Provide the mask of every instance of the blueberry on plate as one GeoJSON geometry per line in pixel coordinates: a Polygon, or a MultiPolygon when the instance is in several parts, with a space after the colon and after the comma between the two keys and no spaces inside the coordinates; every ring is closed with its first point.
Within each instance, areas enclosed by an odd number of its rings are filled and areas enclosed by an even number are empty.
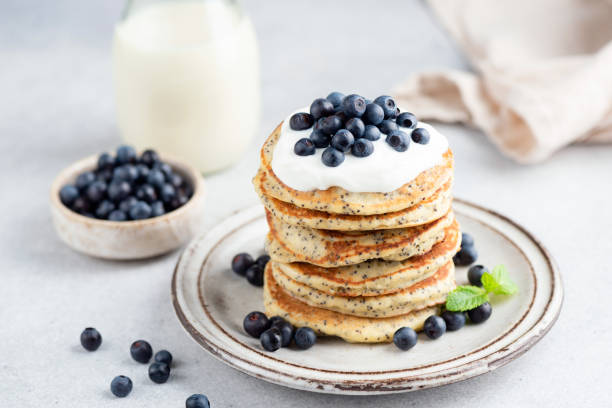
{"type": "Polygon", "coordinates": [[[112,380],[110,387],[111,392],[116,396],[120,398],[126,397],[131,391],[133,386],[130,378],[126,376],[120,375],[112,380]]]}
{"type": "Polygon", "coordinates": [[[258,257],[255,262],[261,267],[259,268],[265,269],[265,268],[267,264],[270,260],[270,256],[266,254],[265,254],[258,257]]]}
{"type": "Polygon", "coordinates": [[[281,335],[281,347],[288,347],[293,339],[294,329],[293,325],[285,320],[281,321],[277,321],[272,324],[271,323],[271,327],[276,328],[280,331],[281,335]]]}
{"type": "Polygon", "coordinates": [[[276,327],[271,327],[262,333],[260,337],[260,341],[262,346],[264,350],[268,351],[273,352],[281,348],[282,342],[282,336],[280,330],[276,327]]]}
{"type": "Polygon", "coordinates": [[[384,119],[384,112],[383,108],[379,105],[375,103],[369,103],[366,107],[365,113],[363,117],[366,123],[373,125],[377,125],[381,123],[384,119]]]}
{"type": "Polygon", "coordinates": [[[130,353],[133,359],[138,362],[145,364],[148,363],[152,356],[152,349],[150,345],[147,341],[143,340],[137,340],[131,344],[130,349],[130,353]]]}
{"type": "Polygon", "coordinates": [[[396,105],[394,100],[389,96],[384,95],[377,97],[374,101],[374,103],[380,106],[383,110],[385,118],[389,119],[390,118],[396,116],[396,105]]]}
{"type": "Polygon", "coordinates": [[[440,317],[441,316],[433,315],[427,318],[424,324],[424,328],[423,329],[425,334],[431,339],[436,339],[442,336],[446,331],[446,325],[445,320],[440,317]]]}
{"type": "Polygon", "coordinates": [[[330,101],[332,104],[334,108],[340,106],[345,96],[342,93],[338,92],[331,92],[327,97],[326,99],[330,101]]]}
{"type": "Polygon", "coordinates": [[[154,201],[156,202],[151,203],[151,217],[157,217],[161,216],[165,214],[165,208],[163,202],[159,201],[154,201]]]}
{"type": "Polygon", "coordinates": [[[442,319],[446,322],[446,329],[449,331],[455,331],[461,329],[465,325],[466,319],[464,312],[453,312],[446,310],[441,315],[442,319]]]}
{"type": "Polygon", "coordinates": [[[407,150],[409,145],[409,141],[408,137],[405,132],[398,130],[390,133],[386,138],[386,142],[395,150],[399,152],[403,152],[407,150]]]}
{"type": "Polygon", "coordinates": [[[89,327],[84,329],[80,336],[80,340],[81,344],[85,349],[89,351],[93,351],[97,350],[100,346],[102,342],[102,337],[100,333],[94,328],[89,327]]]}
{"type": "Polygon", "coordinates": [[[470,284],[481,287],[483,286],[481,281],[482,275],[486,272],[488,272],[488,269],[482,265],[472,265],[468,270],[468,274],[467,274],[470,284]]]}
{"type": "Polygon", "coordinates": [[[114,180],[108,185],[107,192],[108,196],[113,202],[118,202],[126,198],[130,195],[131,191],[131,185],[126,181],[118,180],[114,180]]]}
{"type": "Polygon", "coordinates": [[[453,258],[453,261],[456,266],[467,266],[473,263],[477,260],[478,256],[477,252],[474,246],[462,246],[460,250],[457,252],[453,258]]]}
{"type": "Polygon", "coordinates": [[[234,272],[241,276],[245,276],[246,272],[249,267],[253,265],[254,261],[252,257],[247,253],[239,253],[232,258],[231,267],[234,272]]]}
{"type": "Polygon", "coordinates": [[[253,311],[246,316],[243,321],[243,327],[246,333],[255,338],[259,338],[263,332],[270,328],[271,326],[270,320],[268,319],[264,313],[257,311],[253,311]]]}
{"type": "Polygon", "coordinates": [[[366,107],[366,103],[364,98],[356,94],[352,94],[345,97],[342,102],[342,110],[348,118],[353,117],[361,117],[365,113],[366,107]]]}
{"type": "Polygon", "coordinates": [[[332,147],[327,147],[323,153],[321,159],[324,164],[329,167],[336,167],[340,165],[344,161],[345,157],[343,152],[339,151],[332,147]]]}
{"type": "Polygon", "coordinates": [[[422,144],[424,145],[429,143],[430,139],[430,135],[428,131],[426,129],[422,128],[417,128],[412,131],[411,136],[412,140],[416,143],[422,144]]]}
{"type": "Polygon", "coordinates": [[[381,135],[381,133],[377,126],[371,125],[366,125],[364,134],[364,138],[373,141],[380,139],[381,135]]]}
{"type": "Polygon", "coordinates": [[[252,264],[246,271],[245,276],[248,282],[254,286],[262,287],[264,283],[264,270],[256,263],[252,264]]]}
{"type": "Polygon", "coordinates": [[[120,222],[125,221],[128,219],[127,215],[124,211],[118,210],[113,210],[108,216],[108,220],[111,221],[115,221],[120,222]]]}
{"type": "Polygon", "coordinates": [[[93,203],[97,203],[101,201],[105,197],[107,189],[107,184],[103,181],[97,180],[93,182],[86,188],[85,195],[89,201],[93,203]]]}
{"type": "Polygon", "coordinates": [[[98,170],[109,169],[113,167],[114,165],[115,159],[109,153],[103,152],[98,158],[97,164],[97,168],[98,170]]]}
{"type": "Polygon", "coordinates": [[[311,139],[307,138],[300,138],[294,146],[294,152],[296,155],[303,156],[313,155],[316,150],[315,145],[311,139]]]}
{"type": "Polygon", "coordinates": [[[138,201],[130,210],[129,215],[131,219],[136,220],[140,220],[150,218],[152,214],[152,210],[150,205],[143,201],[138,201]]]}
{"type": "Polygon", "coordinates": [[[356,140],[351,150],[352,154],[357,157],[366,157],[372,154],[374,150],[373,144],[369,139],[361,138],[356,140]]]}
{"type": "Polygon", "coordinates": [[[94,182],[96,178],[94,173],[90,171],[79,174],[77,177],[75,183],[76,188],[81,191],[85,190],[90,184],[94,182]]]}
{"type": "Polygon", "coordinates": [[[140,163],[144,164],[150,168],[151,167],[156,163],[160,161],[160,159],[156,151],[151,149],[146,149],[141,155],[140,159],[140,163]]]}
{"type": "Polygon", "coordinates": [[[157,188],[161,188],[164,184],[166,180],[165,174],[160,170],[162,169],[153,168],[149,173],[147,179],[147,183],[157,188]]]}
{"type": "Polygon", "coordinates": [[[315,130],[311,133],[310,138],[310,139],[313,143],[316,149],[317,148],[324,148],[329,146],[331,140],[330,136],[329,136],[319,129],[320,130],[315,130]]]}
{"type": "Polygon", "coordinates": [[[295,331],[294,336],[294,342],[296,346],[300,349],[305,350],[310,348],[316,343],[317,337],[315,333],[311,328],[307,327],[300,327],[295,331]]]}
{"type": "Polygon", "coordinates": [[[386,119],[381,122],[378,127],[381,132],[388,135],[389,134],[394,131],[400,130],[399,129],[399,128],[395,122],[389,119],[386,119]]]}
{"type": "Polygon", "coordinates": [[[304,130],[308,129],[314,125],[315,119],[311,114],[303,112],[299,112],[301,113],[296,113],[291,116],[290,121],[290,128],[297,131],[304,130]]]}
{"type": "Polygon", "coordinates": [[[335,149],[341,152],[348,152],[351,148],[354,143],[355,139],[352,133],[346,129],[341,129],[332,137],[331,142],[331,146],[335,149]]]}
{"type": "Polygon", "coordinates": [[[80,196],[76,198],[72,204],[71,209],[76,212],[83,215],[89,214],[91,210],[91,203],[85,198],[81,196],[80,196]]]}
{"type": "Polygon", "coordinates": [[[474,246],[474,240],[472,236],[470,234],[463,232],[462,235],[461,247],[468,246],[474,246]]]}
{"type": "Polygon", "coordinates": [[[394,344],[400,349],[405,351],[410,349],[416,345],[418,339],[417,334],[413,328],[407,327],[402,327],[394,333],[393,340],[394,344]]]}
{"type": "Polygon", "coordinates": [[[119,164],[135,163],[137,158],[136,152],[134,148],[130,146],[123,145],[123,146],[118,147],[116,154],[116,162],[119,164]]]}
{"type": "Polygon", "coordinates": [[[79,196],[79,191],[75,186],[71,185],[66,185],[61,188],[59,192],[60,200],[65,206],[70,207],[79,196]]]}
{"type": "Polygon", "coordinates": [[[469,318],[472,323],[478,324],[483,322],[487,320],[491,316],[492,312],[492,308],[489,302],[486,302],[475,308],[467,312],[469,318]]]}
{"type": "Polygon", "coordinates": [[[108,200],[103,200],[97,207],[95,212],[95,216],[100,219],[107,219],[111,213],[115,210],[115,204],[108,200]]]}
{"type": "Polygon", "coordinates": [[[139,186],[136,191],[136,195],[135,193],[137,199],[148,203],[151,203],[158,200],[156,191],[151,185],[147,184],[142,184],[144,185],[139,186]]]}
{"type": "Polygon", "coordinates": [[[400,114],[396,117],[396,122],[399,126],[412,129],[412,128],[416,127],[418,121],[415,115],[409,112],[404,112],[400,114]]]}
{"type": "Polygon", "coordinates": [[[171,353],[169,351],[165,350],[161,350],[154,354],[154,361],[164,363],[170,365],[172,361],[173,357],[171,353]]]}
{"type": "Polygon", "coordinates": [[[185,407],[188,408],[210,408],[210,404],[208,399],[205,395],[201,394],[194,394],[187,398],[187,399],[185,403],[185,407]]]}
{"type": "Polygon", "coordinates": [[[359,118],[350,118],[345,124],[345,128],[350,132],[351,132],[356,139],[359,138],[363,137],[365,130],[365,125],[361,119],[359,118]]]}
{"type": "Polygon", "coordinates": [[[334,134],[342,128],[344,122],[340,116],[340,115],[336,114],[336,115],[329,116],[324,118],[319,121],[320,125],[318,130],[319,130],[326,134],[330,136],[334,134]]]}
{"type": "Polygon", "coordinates": [[[310,113],[315,120],[316,120],[322,117],[329,116],[334,114],[334,106],[330,100],[323,98],[316,98],[312,103],[310,107],[310,113]]]}
{"type": "Polygon", "coordinates": [[[158,384],[162,384],[168,381],[170,373],[170,368],[168,364],[161,362],[154,362],[149,366],[148,373],[150,379],[154,382],[158,384]]]}

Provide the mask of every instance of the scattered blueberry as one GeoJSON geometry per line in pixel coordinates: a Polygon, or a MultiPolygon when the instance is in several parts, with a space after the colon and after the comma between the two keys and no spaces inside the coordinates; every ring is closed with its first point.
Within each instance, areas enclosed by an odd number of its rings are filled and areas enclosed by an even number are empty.
{"type": "Polygon", "coordinates": [[[131,391],[133,386],[130,378],[122,375],[119,375],[112,380],[110,388],[111,392],[116,396],[120,398],[126,397],[131,391]]]}
{"type": "Polygon", "coordinates": [[[342,102],[342,111],[349,117],[361,117],[364,113],[366,109],[366,103],[364,98],[356,94],[352,94],[345,97],[342,102]]]}
{"type": "Polygon", "coordinates": [[[446,311],[441,314],[442,319],[445,321],[447,331],[455,331],[461,329],[465,325],[466,319],[464,312],[456,312],[446,311]]]}
{"type": "Polygon", "coordinates": [[[161,362],[154,362],[149,366],[148,373],[150,379],[155,383],[160,384],[164,383],[168,380],[170,373],[170,368],[168,364],[161,362]]]}
{"type": "Polygon", "coordinates": [[[136,220],[140,220],[150,218],[152,214],[152,210],[150,205],[143,201],[138,201],[130,210],[129,215],[131,219],[136,220]]]}
{"type": "Polygon", "coordinates": [[[326,134],[321,130],[315,130],[310,134],[310,139],[313,143],[316,149],[317,148],[324,148],[329,146],[331,139],[331,137],[326,134]]]}
{"type": "Polygon", "coordinates": [[[310,107],[310,113],[315,120],[319,119],[319,118],[328,116],[334,114],[334,106],[330,100],[323,98],[318,98],[313,101],[310,107]]]}
{"type": "Polygon", "coordinates": [[[374,146],[370,140],[363,138],[361,138],[356,140],[351,150],[352,154],[357,157],[364,157],[368,156],[372,154],[374,150],[374,146]]]}
{"type": "Polygon", "coordinates": [[[345,157],[343,153],[339,151],[332,147],[328,147],[322,154],[322,162],[327,166],[332,167],[336,167],[340,165],[344,161],[345,157]]]}
{"type": "Polygon", "coordinates": [[[383,120],[379,126],[379,131],[387,135],[395,131],[399,130],[399,128],[395,122],[389,119],[385,119],[387,120],[383,120]]]}
{"type": "Polygon", "coordinates": [[[255,338],[259,338],[263,332],[271,327],[270,321],[263,312],[255,311],[250,313],[243,319],[243,327],[246,332],[251,336],[255,338]]]}
{"type": "Polygon", "coordinates": [[[97,218],[102,219],[107,219],[111,213],[115,210],[115,204],[108,200],[105,200],[100,203],[96,209],[95,214],[97,218]]]}
{"type": "Polygon", "coordinates": [[[293,339],[294,329],[293,325],[286,320],[282,320],[270,325],[271,327],[276,328],[280,331],[281,335],[281,347],[288,347],[293,339]]]}
{"type": "Polygon", "coordinates": [[[404,112],[400,114],[396,117],[396,122],[399,126],[412,129],[412,128],[416,127],[417,123],[417,119],[415,115],[409,112],[404,112]]]}
{"type": "Polygon", "coordinates": [[[366,125],[364,134],[364,138],[373,141],[380,139],[381,135],[381,133],[377,126],[371,125],[366,125]]]}
{"type": "Polygon", "coordinates": [[[460,250],[455,255],[453,258],[453,261],[456,266],[467,266],[473,263],[477,260],[478,256],[476,249],[472,246],[462,246],[460,250]]]}
{"type": "Polygon", "coordinates": [[[300,327],[295,331],[294,338],[294,342],[296,346],[300,349],[305,350],[310,348],[316,343],[317,337],[315,333],[311,328],[307,327],[300,327]]]}
{"type": "Polygon", "coordinates": [[[127,215],[124,211],[120,210],[113,210],[108,216],[108,220],[111,221],[117,221],[122,222],[120,221],[125,221],[128,219],[127,215]]]}
{"type": "Polygon", "coordinates": [[[173,359],[172,355],[169,351],[165,350],[161,350],[154,354],[154,361],[164,363],[168,365],[170,365],[173,359]]]}
{"type": "Polygon", "coordinates": [[[113,167],[115,160],[112,155],[106,152],[104,152],[98,157],[97,168],[98,170],[109,169],[113,167]]]}
{"type": "Polygon", "coordinates": [[[403,152],[408,149],[409,141],[408,137],[405,132],[398,130],[390,133],[386,138],[386,142],[395,150],[399,152],[403,152]]]}
{"type": "Polygon", "coordinates": [[[467,274],[469,282],[473,285],[476,286],[482,287],[482,283],[481,281],[482,275],[489,270],[482,265],[472,265],[468,270],[468,274],[467,274]]]}
{"type": "Polygon", "coordinates": [[[323,118],[320,122],[320,129],[324,133],[330,136],[334,135],[336,132],[342,128],[344,122],[339,115],[334,115],[323,118]]]}
{"type": "Polygon", "coordinates": [[[341,129],[332,137],[331,142],[331,146],[335,149],[341,152],[348,152],[351,148],[353,144],[355,139],[352,133],[346,129],[341,129]]]}
{"type": "Polygon", "coordinates": [[[422,144],[424,145],[429,143],[430,139],[430,135],[428,131],[426,129],[422,128],[417,128],[412,131],[411,136],[412,140],[416,143],[422,144]]]}
{"type": "Polygon", "coordinates": [[[79,191],[75,186],[71,185],[66,185],[61,188],[59,193],[60,197],[60,201],[66,206],[70,207],[79,196],[79,191]]]}
{"type": "Polygon", "coordinates": [[[329,100],[332,104],[334,108],[340,106],[345,96],[342,93],[338,92],[332,92],[327,96],[327,100],[329,100]]]}
{"type": "Polygon", "coordinates": [[[156,202],[151,203],[151,217],[157,217],[165,214],[165,208],[163,202],[159,201],[154,201],[156,202]]]}
{"type": "Polygon", "coordinates": [[[267,264],[270,260],[270,256],[266,254],[265,254],[258,257],[255,262],[261,267],[259,268],[265,269],[265,268],[267,264]]]}
{"type": "Polygon", "coordinates": [[[80,336],[80,340],[81,344],[85,349],[89,351],[93,351],[97,350],[100,346],[102,342],[102,337],[100,333],[94,328],[89,327],[84,329],[80,336]]]}
{"type": "Polygon", "coordinates": [[[442,336],[446,331],[446,325],[445,320],[440,317],[441,316],[433,315],[426,319],[423,330],[426,335],[431,339],[436,339],[442,336]]]}
{"type": "Polygon", "coordinates": [[[375,103],[369,103],[366,107],[365,113],[363,117],[368,124],[375,125],[379,125],[384,119],[384,112],[383,108],[379,105],[375,103]]]}
{"type": "Polygon", "coordinates": [[[119,164],[136,163],[137,155],[135,150],[133,147],[124,145],[125,146],[121,146],[117,149],[116,156],[116,162],[119,164]]]}
{"type": "Polygon", "coordinates": [[[290,119],[290,128],[294,130],[303,130],[308,129],[314,125],[315,119],[311,114],[302,112],[298,113],[292,115],[290,119]]]}
{"type": "Polygon", "coordinates": [[[390,118],[396,116],[396,105],[393,99],[389,96],[378,96],[374,101],[374,103],[380,106],[383,110],[385,118],[390,118]]]}
{"type": "Polygon", "coordinates": [[[468,246],[474,246],[474,240],[472,236],[470,234],[463,232],[462,235],[461,247],[468,246]]]}
{"type": "Polygon", "coordinates": [[[232,258],[231,267],[234,272],[241,276],[245,276],[246,272],[249,267],[253,265],[254,261],[252,257],[247,253],[239,253],[232,258]]]}
{"type": "Polygon", "coordinates": [[[130,183],[126,181],[117,180],[113,180],[109,185],[107,191],[108,196],[111,201],[117,202],[122,200],[129,196],[132,190],[130,183]]]}
{"type": "Polygon", "coordinates": [[[402,327],[394,333],[393,340],[394,344],[400,349],[405,351],[410,349],[416,345],[418,337],[416,331],[409,327],[402,327]]]}
{"type": "Polygon", "coordinates": [[[248,282],[253,285],[259,287],[263,286],[264,282],[264,270],[256,263],[252,264],[246,271],[245,276],[248,282]]]}
{"type": "Polygon", "coordinates": [[[96,178],[93,172],[89,171],[82,173],[77,176],[75,183],[76,188],[81,191],[85,190],[90,184],[94,182],[96,178]]]}
{"type": "Polygon", "coordinates": [[[356,139],[359,138],[363,137],[363,136],[365,132],[365,126],[362,120],[358,118],[351,118],[345,123],[345,127],[356,139]]]}
{"type": "Polygon", "coordinates": [[[205,395],[201,394],[194,394],[187,398],[185,405],[186,408],[210,408],[210,404],[208,399],[205,395]]]}
{"type": "Polygon", "coordinates": [[[133,359],[138,362],[145,364],[148,363],[152,356],[152,349],[149,343],[144,340],[138,340],[133,342],[130,348],[130,353],[133,359]]]}
{"type": "Polygon", "coordinates": [[[156,191],[151,185],[147,184],[143,184],[136,190],[136,194],[135,195],[138,200],[144,201],[148,203],[151,203],[158,200],[156,191]]]}
{"type": "Polygon", "coordinates": [[[312,155],[314,154],[316,149],[314,144],[313,141],[308,138],[301,138],[301,139],[297,141],[294,147],[294,153],[300,156],[305,156],[312,155]]]}
{"type": "Polygon", "coordinates": [[[154,150],[148,149],[141,154],[140,161],[143,164],[149,167],[149,168],[156,164],[156,163],[160,161],[160,159],[158,155],[154,150]]]}
{"type": "Polygon", "coordinates": [[[264,350],[268,351],[273,352],[281,348],[282,342],[282,336],[280,330],[276,327],[272,327],[268,329],[261,334],[260,339],[261,344],[264,350]]]}
{"type": "Polygon", "coordinates": [[[486,302],[475,308],[467,312],[469,318],[472,323],[478,324],[483,322],[487,320],[491,316],[492,312],[492,308],[489,302],[486,302]]]}

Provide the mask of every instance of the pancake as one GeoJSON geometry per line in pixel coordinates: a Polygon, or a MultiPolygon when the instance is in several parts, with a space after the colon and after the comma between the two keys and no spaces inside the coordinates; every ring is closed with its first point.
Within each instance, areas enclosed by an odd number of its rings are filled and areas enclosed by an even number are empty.
{"type": "Polygon", "coordinates": [[[367,318],[341,314],[333,311],[315,308],[295,299],[283,291],[273,278],[271,264],[269,262],[265,272],[264,297],[265,311],[268,316],[281,316],[297,327],[310,327],[320,335],[339,336],[348,342],[357,343],[373,343],[392,342],[394,332],[401,327],[410,327],[417,331],[422,329],[424,321],[431,315],[439,313],[439,307],[431,307],[402,315],[384,318],[367,318]]]}
{"type": "Polygon", "coordinates": [[[331,268],[325,268],[305,263],[274,263],[274,267],[278,269],[289,278],[297,282],[326,294],[345,296],[374,296],[393,293],[410,286],[432,275],[441,267],[450,261],[459,248],[461,237],[458,224],[455,222],[445,229],[445,236],[443,240],[434,245],[430,251],[422,255],[409,258],[403,261],[395,261],[371,260],[354,265],[331,268]]]}
{"type": "Polygon", "coordinates": [[[409,287],[394,293],[380,296],[352,297],[327,294],[294,281],[282,273],[280,269],[272,265],[272,272],[275,280],[283,289],[287,293],[299,300],[312,306],[354,316],[378,318],[395,316],[444,303],[449,292],[455,288],[454,263],[450,261],[439,269],[431,276],[409,287]]]}
{"type": "Polygon", "coordinates": [[[267,210],[275,217],[288,224],[320,229],[348,231],[371,230],[401,228],[426,224],[443,216],[451,209],[452,197],[451,191],[452,183],[452,178],[431,196],[417,204],[408,208],[398,211],[385,214],[363,215],[334,214],[316,210],[301,208],[289,203],[284,202],[268,195],[263,183],[255,186],[255,188],[267,210]]]}
{"type": "Polygon", "coordinates": [[[453,171],[453,155],[450,149],[444,154],[443,163],[422,172],[415,178],[394,191],[386,193],[374,192],[361,193],[348,191],[340,187],[332,187],[325,190],[301,191],[293,189],[283,183],[273,172],[271,166],[274,148],[280,136],[282,122],[268,138],[261,149],[261,166],[253,181],[255,186],[261,185],[268,195],[284,202],[292,204],[298,207],[338,214],[368,215],[395,212],[414,206],[431,196],[451,179],[453,171]]]}
{"type": "Polygon", "coordinates": [[[426,253],[438,242],[444,238],[445,228],[451,225],[454,219],[454,212],[450,211],[445,216],[429,224],[408,228],[392,229],[358,232],[345,232],[315,229],[287,224],[282,222],[266,211],[267,220],[270,230],[266,240],[266,250],[273,260],[284,263],[297,262],[305,262],[324,267],[331,267],[361,263],[370,259],[401,260],[426,253]]]}

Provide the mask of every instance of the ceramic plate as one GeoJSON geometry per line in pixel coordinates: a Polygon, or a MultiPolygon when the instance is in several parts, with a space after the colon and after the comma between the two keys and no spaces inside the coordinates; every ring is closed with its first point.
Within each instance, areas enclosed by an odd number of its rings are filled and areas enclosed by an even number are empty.
{"type": "MultiPolygon", "coordinates": [[[[248,336],[242,329],[243,317],[252,310],[263,310],[262,289],[253,286],[230,270],[231,258],[238,252],[261,253],[267,228],[263,207],[254,207],[237,213],[188,246],[178,261],[172,283],[172,297],[177,316],[188,333],[206,350],[230,366],[261,379],[289,387],[318,392],[348,394],[377,394],[409,391],[438,386],[467,379],[493,370],[508,363],[523,354],[548,332],[560,312],[563,294],[559,273],[549,254],[530,233],[504,216],[478,206],[456,199],[454,205],[462,230],[473,235],[480,256],[478,262],[490,266],[503,262],[519,288],[519,293],[507,298],[499,296],[492,299],[493,313],[488,321],[480,325],[468,325],[456,332],[448,332],[438,340],[429,340],[421,333],[416,347],[405,353],[390,344],[349,344],[337,338],[320,338],[314,347],[305,351],[284,348],[273,353],[263,351],[258,340],[248,336]]],[[[457,284],[467,284],[467,268],[461,267],[456,270],[457,284]]]]}

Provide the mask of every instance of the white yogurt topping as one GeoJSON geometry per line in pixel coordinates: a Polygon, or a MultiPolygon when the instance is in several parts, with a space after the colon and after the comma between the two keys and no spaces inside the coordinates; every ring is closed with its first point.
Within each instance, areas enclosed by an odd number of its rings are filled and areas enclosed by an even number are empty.
{"type": "MultiPolygon", "coordinates": [[[[329,167],[323,164],[321,158],[324,148],[317,148],[314,155],[306,156],[299,156],[294,153],[294,145],[299,139],[309,137],[313,128],[297,131],[290,128],[289,120],[293,113],[308,112],[308,107],[294,112],[284,120],[280,137],[274,151],[271,166],[273,171],[282,182],[293,189],[303,191],[324,190],[335,185],[351,192],[391,192],[417,177],[418,174],[443,162],[443,155],[448,149],[448,140],[429,124],[419,121],[417,127],[425,128],[430,134],[429,144],[423,145],[410,141],[408,150],[404,152],[397,152],[385,142],[386,135],[382,134],[380,139],[373,142],[374,152],[369,156],[362,158],[346,153],[344,162],[336,167],[329,167]]],[[[411,129],[399,127],[410,136],[411,129]]]]}

